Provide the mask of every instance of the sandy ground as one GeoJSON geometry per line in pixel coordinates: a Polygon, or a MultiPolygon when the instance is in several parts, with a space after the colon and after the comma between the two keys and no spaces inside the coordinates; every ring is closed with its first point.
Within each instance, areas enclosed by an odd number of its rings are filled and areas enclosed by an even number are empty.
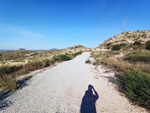
{"type": "Polygon", "coordinates": [[[28,81],[24,87],[18,90],[10,96],[3,100],[0,104],[7,104],[7,107],[4,107],[0,109],[0,113],[79,113],[82,101],[83,95],[84,97],[85,92],[88,88],[88,85],[93,85],[99,96],[98,100],[96,102],[96,107],[97,113],[145,113],[146,111],[140,107],[134,106],[123,96],[118,91],[114,84],[108,80],[110,79],[108,78],[114,77],[114,73],[110,72],[106,69],[102,68],[101,66],[95,67],[90,64],[85,64],[85,62],[88,58],[90,55],[90,53],[83,53],[82,55],[78,56],[73,60],[64,62],[59,64],[56,66],[46,70],[44,72],[40,73],[33,77],[28,81]]]}

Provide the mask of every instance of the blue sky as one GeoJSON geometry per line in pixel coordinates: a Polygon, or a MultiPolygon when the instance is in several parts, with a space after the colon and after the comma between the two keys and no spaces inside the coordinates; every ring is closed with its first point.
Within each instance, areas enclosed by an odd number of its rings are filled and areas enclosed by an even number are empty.
{"type": "Polygon", "coordinates": [[[0,0],[0,49],[16,49],[20,48],[31,49],[42,49],[59,48],[59,49],[77,45],[83,45],[87,47],[96,47],[103,42],[109,38],[113,36],[122,32],[123,30],[123,22],[125,17],[126,21],[125,31],[150,30],[150,0],[0,0]]]}

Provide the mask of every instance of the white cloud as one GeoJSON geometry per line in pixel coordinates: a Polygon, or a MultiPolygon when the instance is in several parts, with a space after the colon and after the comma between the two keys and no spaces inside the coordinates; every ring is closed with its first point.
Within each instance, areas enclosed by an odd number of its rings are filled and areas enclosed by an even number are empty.
{"type": "Polygon", "coordinates": [[[19,26],[15,26],[7,24],[0,23],[0,35],[3,34],[12,34],[18,36],[18,35],[22,37],[19,38],[23,37],[30,38],[47,39],[49,38],[45,36],[40,34],[36,33],[26,30],[24,30],[24,28],[19,26]]]}
{"type": "Polygon", "coordinates": [[[37,38],[44,39],[48,39],[48,38],[40,34],[27,31],[23,30],[19,32],[21,33],[19,34],[21,34],[30,38],[37,38]]]}

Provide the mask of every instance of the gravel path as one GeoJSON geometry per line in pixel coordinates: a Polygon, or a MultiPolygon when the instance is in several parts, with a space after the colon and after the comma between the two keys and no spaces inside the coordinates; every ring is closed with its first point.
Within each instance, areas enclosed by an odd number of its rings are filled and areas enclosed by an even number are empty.
{"type": "Polygon", "coordinates": [[[88,58],[90,55],[90,53],[83,53],[83,54],[70,61],[68,61],[61,63],[56,66],[49,69],[43,72],[38,74],[30,79],[27,83],[27,86],[24,87],[18,90],[10,96],[5,99],[0,103],[7,104],[7,106],[0,110],[0,113],[80,113],[80,107],[82,102],[83,105],[82,99],[85,94],[85,92],[88,88],[88,85],[92,84],[97,92],[99,96],[98,100],[96,102],[96,107],[97,113],[143,113],[146,111],[145,110],[139,107],[131,105],[126,98],[119,93],[115,87],[115,85],[110,82],[108,78],[113,78],[114,74],[113,72],[108,72],[108,70],[101,67],[102,66],[96,67],[95,67],[89,64],[85,64],[85,62],[88,58]]]}

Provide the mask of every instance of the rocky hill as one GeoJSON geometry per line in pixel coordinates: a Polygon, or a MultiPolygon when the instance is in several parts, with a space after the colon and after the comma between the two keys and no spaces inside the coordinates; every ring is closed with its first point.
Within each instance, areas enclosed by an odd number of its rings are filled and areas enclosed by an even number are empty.
{"type": "Polygon", "coordinates": [[[126,96],[133,103],[138,105],[149,109],[150,105],[148,101],[149,99],[146,97],[150,97],[150,84],[149,86],[150,80],[150,30],[145,30],[147,31],[134,31],[124,32],[115,36],[111,38],[110,38],[98,46],[91,54],[95,59],[94,65],[104,65],[108,67],[113,70],[116,74],[117,75],[113,80],[111,77],[110,81],[112,81],[112,83],[117,83],[118,87],[126,96]],[[147,92],[149,93],[144,93],[147,92]]]}
{"type": "Polygon", "coordinates": [[[63,49],[62,48],[61,53],[65,54],[63,53],[72,53],[82,51],[90,51],[90,48],[85,47],[81,45],[76,45],[76,46],[65,48],[67,49],[63,49]]]}
{"type": "Polygon", "coordinates": [[[132,47],[131,45],[135,43],[133,42],[140,42],[142,44],[146,43],[149,39],[150,41],[150,30],[147,30],[143,31],[130,31],[124,32],[115,36],[110,38],[98,46],[98,47],[95,49],[99,51],[100,50],[107,50],[111,49],[112,46],[116,44],[120,44],[123,43],[127,45],[128,45],[128,49],[131,49],[132,47]]]}

